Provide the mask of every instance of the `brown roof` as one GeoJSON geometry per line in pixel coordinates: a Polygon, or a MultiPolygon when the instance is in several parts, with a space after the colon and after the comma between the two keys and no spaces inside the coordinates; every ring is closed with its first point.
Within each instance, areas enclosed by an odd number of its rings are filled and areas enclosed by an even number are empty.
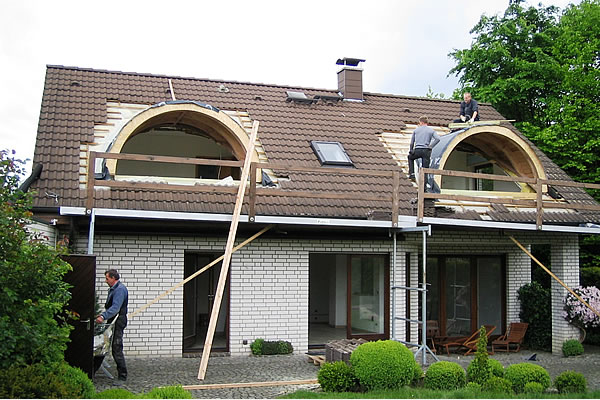
{"type": "MultiPolygon", "coordinates": [[[[223,110],[246,111],[251,119],[260,121],[259,137],[270,162],[319,168],[320,164],[309,145],[310,140],[328,140],[341,142],[358,170],[399,170],[396,162],[378,139],[378,134],[384,131],[400,131],[407,124],[414,124],[420,115],[427,114],[431,125],[445,126],[457,116],[458,101],[365,93],[363,102],[349,102],[302,104],[286,101],[286,90],[302,91],[308,95],[336,95],[337,90],[291,87],[286,86],[162,76],[55,66],[48,66],[40,115],[34,161],[44,165],[42,176],[32,187],[39,192],[34,203],[39,207],[71,206],[85,207],[86,192],[79,187],[80,145],[94,140],[94,125],[107,122],[107,100],[150,105],[171,100],[168,80],[171,79],[178,99],[192,100],[206,103],[223,110]],[[225,93],[217,90],[222,83],[230,90],[225,93]]],[[[96,192],[96,207],[123,209],[218,213],[232,213],[235,194],[195,193],[117,189],[96,192]]],[[[363,218],[375,211],[389,211],[390,203],[365,200],[335,200],[288,198],[260,196],[256,214],[269,215],[363,218]]],[[[348,193],[390,196],[392,185],[391,178],[300,173],[289,173],[290,180],[280,183],[283,189],[348,193]]],[[[401,174],[400,215],[415,215],[415,206],[410,202],[417,197],[416,189],[405,175],[401,174]]],[[[598,221],[597,213],[546,214],[544,222],[569,224],[598,221]]],[[[495,208],[487,214],[495,221],[535,221],[534,214],[495,208]]],[[[574,188],[559,188],[560,193],[567,201],[579,201],[583,204],[597,204],[583,190],[574,188]]],[[[542,161],[549,179],[569,179],[567,175],[532,145],[542,161]]],[[[504,118],[488,104],[480,104],[482,118],[493,120],[504,118]]],[[[473,218],[474,212],[453,217],[473,218]]],[[[523,137],[511,124],[505,125],[523,137]]]]}

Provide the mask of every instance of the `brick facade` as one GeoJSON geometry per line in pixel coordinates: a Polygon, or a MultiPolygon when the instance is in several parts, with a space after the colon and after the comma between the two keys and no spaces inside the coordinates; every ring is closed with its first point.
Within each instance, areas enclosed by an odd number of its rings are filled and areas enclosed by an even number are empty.
{"type": "MultiPolygon", "coordinates": [[[[269,340],[289,340],[297,353],[307,352],[308,346],[309,254],[314,253],[388,253],[392,268],[393,240],[354,240],[264,239],[260,238],[233,254],[230,272],[230,326],[229,349],[232,354],[249,354],[249,343],[259,337],[269,340]]],[[[108,291],[102,273],[109,268],[118,268],[130,292],[130,313],[184,279],[184,251],[203,251],[222,252],[225,246],[225,238],[143,235],[116,235],[96,234],[94,252],[97,256],[97,293],[102,304],[108,291]]],[[[507,267],[507,322],[519,320],[519,306],[515,291],[531,279],[530,260],[508,237],[497,232],[479,232],[434,230],[434,235],[427,237],[427,255],[505,255],[507,267]]],[[[181,356],[183,329],[183,290],[179,288],[140,314],[130,319],[125,342],[126,354],[132,356],[181,356]]],[[[534,233],[526,235],[520,234],[517,239],[529,247],[533,243],[552,243],[553,269],[565,279],[567,284],[576,284],[578,271],[577,236],[534,233]]],[[[407,252],[410,256],[410,287],[418,284],[418,266],[422,244],[421,233],[411,233],[397,243],[396,270],[390,273],[390,279],[395,278],[395,285],[405,285],[407,252]]],[[[563,295],[553,296],[553,325],[557,344],[574,334],[560,317],[563,295]]],[[[396,321],[395,329],[397,338],[417,343],[420,329],[418,324],[410,324],[410,337],[406,338],[406,322],[396,321]]],[[[396,292],[396,314],[405,317],[406,295],[402,289],[396,292]]],[[[420,293],[411,292],[410,318],[418,319],[420,293]]],[[[85,237],[77,242],[81,253],[86,249],[85,237]]]]}

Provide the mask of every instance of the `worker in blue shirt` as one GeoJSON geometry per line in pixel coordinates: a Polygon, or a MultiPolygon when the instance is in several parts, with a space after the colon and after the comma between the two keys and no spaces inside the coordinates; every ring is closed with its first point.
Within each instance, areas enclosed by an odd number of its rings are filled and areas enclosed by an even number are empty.
{"type": "Polygon", "coordinates": [[[463,96],[464,101],[460,105],[460,114],[459,119],[454,120],[455,123],[459,123],[463,122],[472,123],[480,120],[478,104],[476,100],[472,99],[471,93],[465,92],[463,96]]]}
{"type": "Polygon", "coordinates": [[[123,333],[127,323],[128,290],[125,285],[119,281],[120,275],[116,269],[110,269],[104,273],[106,282],[110,287],[105,305],[105,311],[100,314],[96,319],[97,324],[105,322],[111,323],[118,314],[118,316],[115,322],[112,338],[112,354],[117,367],[118,376],[118,380],[124,382],[127,378],[127,372],[125,360],[123,352],[123,333]]]}

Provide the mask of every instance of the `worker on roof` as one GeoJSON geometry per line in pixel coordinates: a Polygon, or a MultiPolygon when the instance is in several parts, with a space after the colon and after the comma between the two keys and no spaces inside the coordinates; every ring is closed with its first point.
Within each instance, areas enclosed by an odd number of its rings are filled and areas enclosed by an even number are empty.
{"type": "Polygon", "coordinates": [[[472,123],[480,120],[479,115],[478,105],[477,101],[473,100],[470,92],[465,92],[463,96],[464,100],[460,105],[460,115],[459,119],[454,120],[455,123],[466,122],[472,123]]]}
{"type": "Polygon", "coordinates": [[[415,180],[414,169],[414,160],[418,159],[422,159],[422,167],[429,168],[432,148],[440,141],[440,138],[432,128],[428,126],[428,120],[427,116],[421,116],[419,119],[419,126],[414,131],[411,138],[408,157],[409,169],[409,177],[411,180],[415,180]]]}

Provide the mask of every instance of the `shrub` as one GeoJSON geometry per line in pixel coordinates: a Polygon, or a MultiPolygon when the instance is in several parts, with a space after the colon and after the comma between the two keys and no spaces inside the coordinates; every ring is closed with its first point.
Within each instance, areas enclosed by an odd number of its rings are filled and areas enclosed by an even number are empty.
{"type": "Polygon", "coordinates": [[[279,341],[278,344],[278,354],[289,354],[293,352],[293,347],[291,343],[287,341],[279,341]]]}
{"type": "Polygon", "coordinates": [[[95,394],[92,398],[103,399],[132,399],[137,398],[139,396],[123,388],[111,388],[95,394]]]}
{"type": "Polygon", "coordinates": [[[262,355],[262,347],[264,340],[265,339],[259,338],[257,339],[251,343],[250,347],[252,354],[257,355],[262,355]]]}
{"type": "Polygon", "coordinates": [[[487,339],[485,327],[481,326],[477,346],[477,350],[474,358],[467,368],[467,377],[469,381],[481,384],[487,380],[491,375],[491,368],[489,364],[489,358],[487,350],[487,339]]]}
{"type": "Polygon", "coordinates": [[[554,385],[559,392],[560,393],[585,393],[587,389],[587,383],[585,377],[580,373],[572,371],[564,371],[556,377],[554,381],[554,385]]]}
{"type": "Polygon", "coordinates": [[[517,393],[522,393],[524,389],[525,384],[529,382],[537,382],[541,384],[545,391],[550,385],[550,377],[546,369],[538,365],[527,363],[521,363],[508,366],[505,370],[504,378],[511,382],[513,390],[517,393]]]}
{"type": "Polygon", "coordinates": [[[465,386],[466,382],[466,375],[464,369],[457,363],[446,361],[439,361],[432,364],[428,369],[425,375],[424,382],[424,387],[433,390],[452,390],[459,389],[465,386]]]}
{"type": "Polygon", "coordinates": [[[540,394],[544,392],[544,388],[540,383],[536,382],[529,382],[525,384],[524,388],[523,393],[528,394],[540,394]]]}
{"type": "Polygon", "coordinates": [[[358,346],[353,352],[350,359],[354,372],[360,384],[365,390],[392,389],[400,388],[407,385],[412,381],[415,374],[416,362],[412,353],[406,346],[398,342],[390,340],[364,343],[358,346]]]}
{"type": "Polygon", "coordinates": [[[580,355],[584,353],[584,349],[583,346],[578,340],[574,339],[570,339],[563,342],[562,349],[563,355],[566,357],[575,356],[580,355]]]}
{"type": "Polygon", "coordinates": [[[498,360],[489,358],[491,359],[488,359],[488,364],[490,367],[490,369],[492,376],[500,377],[504,377],[504,368],[503,366],[498,360]]]}
{"type": "Polygon", "coordinates": [[[191,399],[192,397],[190,392],[184,389],[180,384],[176,386],[170,386],[154,388],[149,392],[140,397],[151,399],[191,399]]]}
{"type": "Polygon", "coordinates": [[[415,363],[415,367],[413,373],[413,377],[411,382],[411,386],[418,386],[421,382],[421,381],[424,376],[421,366],[417,363],[415,363]]]}
{"type": "Polygon", "coordinates": [[[481,392],[483,386],[475,382],[468,382],[465,387],[465,389],[471,392],[475,392],[476,393],[481,392]]]}
{"type": "Polygon", "coordinates": [[[71,328],[61,316],[63,309],[70,299],[69,286],[62,278],[72,267],[59,257],[60,252],[46,245],[41,234],[31,234],[25,227],[30,222],[32,194],[18,190],[19,176],[25,172],[21,166],[25,162],[10,157],[7,150],[0,150],[0,232],[0,331],[0,369],[18,365],[30,365],[43,362],[47,364],[62,361],[71,328]]]}
{"type": "Polygon", "coordinates": [[[580,278],[581,286],[593,286],[600,287],[600,267],[581,267],[580,270],[580,278]]]}
{"type": "Polygon", "coordinates": [[[536,282],[532,282],[522,286],[518,291],[518,297],[521,306],[520,315],[521,321],[529,323],[529,327],[526,333],[525,340],[529,347],[534,349],[549,350],[551,349],[552,336],[551,335],[552,330],[551,325],[551,300],[550,289],[546,289],[536,282]]]}
{"type": "Polygon", "coordinates": [[[87,375],[77,368],[72,367],[65,363],[48,366],[37,363],[33,365],[9,368],[9,369],[0,370],[0,398],[90,398],[96,393],[93,385],[87,375]]]}
{"type": "Polygon", "coordinates": [[[511,382],[504,378],[499,377],[495,376],[491,376],[482,386],[483,391],[512,395],[513,391],[511,382]]]}
{"type": "Polygon", "coordinates": [[[318,381],[322,388],[326,392],[344,392],[351,391],[357,386],[357,381],[352,370],[352,368],[342,361],[335,361],[337,362],[323,364],[320,369],[318,375],[318,381]]]}

